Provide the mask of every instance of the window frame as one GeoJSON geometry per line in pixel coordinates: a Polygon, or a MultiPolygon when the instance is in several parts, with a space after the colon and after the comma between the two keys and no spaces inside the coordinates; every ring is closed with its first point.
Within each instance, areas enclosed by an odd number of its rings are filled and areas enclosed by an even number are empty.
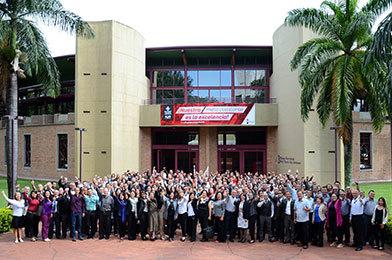
{"type": "Polygon", "coordinates": [[[373,152],[373,131],[361,130],[359,132],[359,163],[360,161],[359,168],[360,172],[366,172],[373,171],[374,167],[373,157],[374,159],[373,152]],[[370,134],[369,142],[370,148],[370,153],[369,151],[370,157],[370,168],[366,168],[362,169],[360,168],[361,162],[361,134],[370,134]]]}
{"type": "Polygon", "coordinates": [[[32,166],[32,134],[30,133],[24,133],[23,136],[23,167],[26,169],[30,169],[32,166]],[[26,136],[29,136],[30,138],[30,165],[26,165],[26,136]]]}
{"type": "Polygon", "coordinates": [[[56,135],[56,167],[57,171],[68,171],[70,167],[69,164],[69,134],[65,132],[57,132],[56,135]],[[67,168],[60,168],[59,165],[59,153],[60,149],[59,144],[59,135],[66,135],[67,137],[67,168]]]}

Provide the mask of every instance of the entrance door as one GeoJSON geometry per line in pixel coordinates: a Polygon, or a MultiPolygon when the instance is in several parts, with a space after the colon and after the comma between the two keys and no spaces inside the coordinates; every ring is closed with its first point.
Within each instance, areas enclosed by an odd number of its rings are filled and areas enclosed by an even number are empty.
{"type": "Polygon", "coordinates": [[[230,171],[234,172],[235,171],[240,171],[240,153],[235,151],[231,152],[222,151],[222,152],[219,153],[220,156],[219,161],[220,165],[220,170],[221,172],[230,171]]]}
{"type": "Polygon", "coordinates": [[[197,170],[197,155],[196,151],[190,151],[176,150],[176,170],[183,171],[187,173],[194,172],[192,171],[197,170]]]}
{"type": "Polygon", "coordinates": [[[261,151],[245,151],[244,154],[244,173],[250,172],[253,173],[257,172],[260,173],[264,173],[264,153],[261,151]]]}

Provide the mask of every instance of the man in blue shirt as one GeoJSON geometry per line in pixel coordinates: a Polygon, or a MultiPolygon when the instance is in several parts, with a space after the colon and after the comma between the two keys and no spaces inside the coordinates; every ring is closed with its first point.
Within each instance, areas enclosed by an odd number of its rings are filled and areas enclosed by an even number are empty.
{"type": "Polygon", "coordinates": [[[301,247],[302,245],[303,249],[307,249],[308,247],[309,233],[309,217],[310,207],[305,199],[303,199],[303,193],[300,191],[298,191],[297,194],[298,199],[295,201],[294,206],[295,217],[296,229],[298,233],[299,238],[301,242],[301,247]]]}
{"type": "Polygon", "coordinates": [[[87,233],[87,238],[90,239],[94,237],[96,232],[97,232],[97,216],[96,211],[97,205],[99,201],[99,198],[95,189],[90,188],[89,187],[87,196],[84,197],[86,210],[87,227],[86,228],[87,233]]]}

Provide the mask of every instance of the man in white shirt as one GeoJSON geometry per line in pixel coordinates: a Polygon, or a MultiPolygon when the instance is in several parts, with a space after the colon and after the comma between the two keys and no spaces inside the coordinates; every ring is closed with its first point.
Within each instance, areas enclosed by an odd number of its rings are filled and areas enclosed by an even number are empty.
{"type": "Polygon", "coordinates": [[[361,251],[363,248],[363,242],[364,224],[363,217],[364,207],[364,203],[363,198],[359,195],[359,191],[357,190],[353,190],[352,192],[353,198],[351,202],[350,219],[352,226],[354,237],[353,237],[355,249],[357,251],[361,251]]]}
{"type": "Polygon", "coordinates": [[[178,222],[179,222],[181,227],[182,235],[181,241],[185,241],[186,237],[186,229],[187,223],[186,225],[187,219],[187,206],[189,198],[189,195],[184,193],[185,192],[181,191],[179,192],[178,209],[178,222]]]}

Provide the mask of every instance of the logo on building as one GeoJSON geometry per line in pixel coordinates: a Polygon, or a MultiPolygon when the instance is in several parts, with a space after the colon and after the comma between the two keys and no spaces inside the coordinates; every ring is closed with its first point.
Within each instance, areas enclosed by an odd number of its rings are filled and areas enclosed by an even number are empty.
{"type": "Polygon", "coordinates": [[[162,115],[162,120],[167,121],[171,121],[173,118],[173,110],[171,105],[165,105],[163,106],[162,115]]]}

